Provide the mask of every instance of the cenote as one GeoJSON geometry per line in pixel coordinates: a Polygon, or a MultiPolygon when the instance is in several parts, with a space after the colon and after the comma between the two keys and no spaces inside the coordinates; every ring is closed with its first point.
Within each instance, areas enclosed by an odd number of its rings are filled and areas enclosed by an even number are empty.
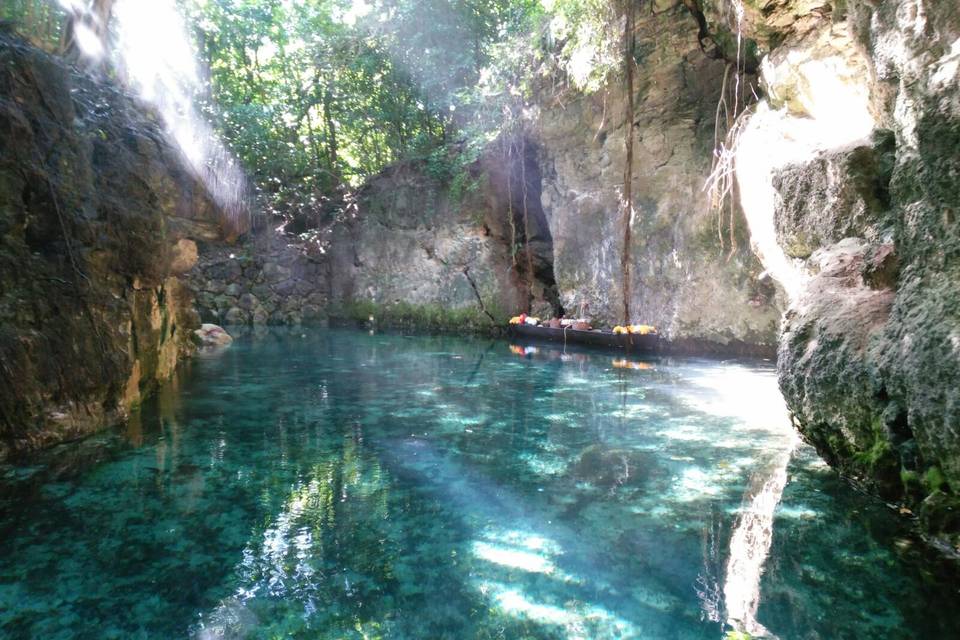
{"type": "Polygon", "coordinates": [[[891,508],[849,487],[795,436],[785,414],[772,366],[764,363],[681,359],[629,360],[621,356],[494,340],[376,334],[346,328],[245,333],[229,349],[200,353],[120,428],[59,446],[24,464],[3,467],[0,494],[0,636],[7,638],[743,638],[946,638],[960,626],[953,570],[934,559],[891,508]]]}
{"type": "Polygon", "coordinates": [[[0,5],[0,640],[935,640],[960,637],[960,5],[951,0],[1,0],[0,5]]]}

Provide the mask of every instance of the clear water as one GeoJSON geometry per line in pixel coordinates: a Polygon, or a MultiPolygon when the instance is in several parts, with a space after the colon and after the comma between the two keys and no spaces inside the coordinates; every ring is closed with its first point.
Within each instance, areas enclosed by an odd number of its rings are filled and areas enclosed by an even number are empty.
{"type": "Polygon", "coordinates": [[[616,362],[610,355],[512,348],[504,342],[330,331],[245,336],[224,352],[198,357],[125,428],[57,448],[26,466],[0,468],[0,636],[7,638],[662,638],[719,640],[735,629],[785,638],[947,638],[960,627],[957,573],[910,537],[900,517],[840,482],[789,430],[769,366],[699,361],[616,362]]]}

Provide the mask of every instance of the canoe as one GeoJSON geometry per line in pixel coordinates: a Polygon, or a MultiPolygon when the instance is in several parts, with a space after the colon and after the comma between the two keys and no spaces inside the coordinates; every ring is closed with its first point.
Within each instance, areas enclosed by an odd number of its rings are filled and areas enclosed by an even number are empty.
{"type": "Polygon", "coordinates": [[[645,352],[652,353],[660,350],[660,337],[656,334],[641,335],[637,334],[615,334],[611,331],[594,330],[590,331],[556,328],[528,325],[509,325],[510,335],[514,336],[574,344],[579,344],[617,348],[637,352],[645,352]]]}

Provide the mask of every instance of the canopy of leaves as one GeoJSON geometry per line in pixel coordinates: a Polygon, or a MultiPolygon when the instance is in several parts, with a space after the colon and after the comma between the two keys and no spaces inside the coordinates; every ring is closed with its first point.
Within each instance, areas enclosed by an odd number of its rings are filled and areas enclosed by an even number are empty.
{"type": "MultiPolygon", "coordinates": [[[[314,224],[343,207],[346,192],[386,166],[404,158],[425,157],[437,173],[451,176],[476,157],[482,147],[501,133],[521,126],[536,88],[544,85],[596,89],[615,64],[616,19],[606,0],[178,0],[210,78],[207,88],[195,100],[246,169],[269,211],[288,219],[314,217],[314,224]]],[[[56,1],[8,0],[0,16],[13,21],[37,43],[55,50],[63,18],[56,1]]]]}

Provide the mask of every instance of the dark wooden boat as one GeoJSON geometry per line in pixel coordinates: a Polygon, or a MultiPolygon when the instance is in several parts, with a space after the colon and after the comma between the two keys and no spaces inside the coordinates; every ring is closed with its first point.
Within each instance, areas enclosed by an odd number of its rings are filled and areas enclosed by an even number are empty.
{"type": "Polygon", "coordinates": [[[637,352],[654,353],[660,350],[661,342],[660,337],[656,334],[641,335],[637,334],[615,334],[611,331],[594,330],[590,331],[537,326],[522,324],[524,325],[509,325],[509,331],[511,336],[540,339],[556,342],[617,348],[637,352]]]}

